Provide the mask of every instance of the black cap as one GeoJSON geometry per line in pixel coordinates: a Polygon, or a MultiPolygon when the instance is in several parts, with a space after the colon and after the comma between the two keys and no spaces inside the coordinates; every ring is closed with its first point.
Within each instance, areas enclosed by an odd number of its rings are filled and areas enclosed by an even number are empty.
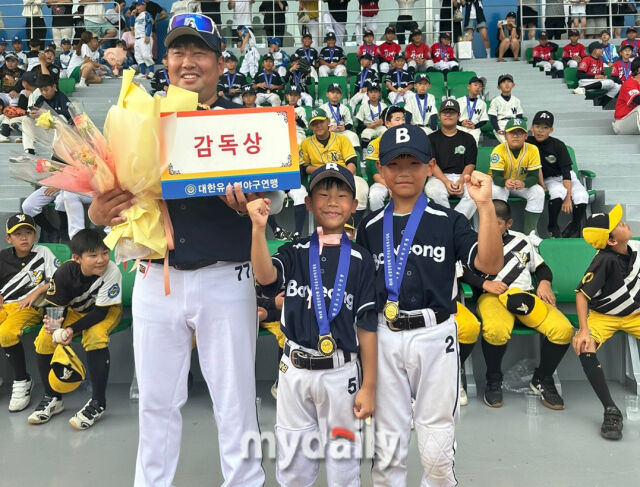
{"type": "Polygon", "coordinates": [[[505,18],[510,18],[508,17],[517,18],[517,14],[513,11],[510,11],[506,14],[505,18]]]}
{"type": "Polygon", "coordinates": [[[621,45],[618,51],[619,52],[626,49],[631,50],[633,50],[633,46],[629,44],[624,44],[626,45],[621,45]]]}
{"type": "Polygon", "coordinates": [[[500,75],[498,79],[498,85],[500,85],[503,81],[508,80],[514,82],[514,79],[512,75],[507,73],[500,75]]]}
{"type": "Polygon", "coordinates": [[[365,85],[368,91],[373,90],[381,91],[381,87],[379,83],[375,81],[368,81],[365,85]]]}
{"type": "Polygon", "coordinates": [[[451,39],[451,34],[448,32],[444,32],[440,34],[439,39],[448,38],[446,39],[451,39]]]}
{"type": "Polygon", "coordinates": [[[26,71],[28,72],[23,73],[20,79],[20,83],[25,82],[33,86],[37,87],[41,86],[41,80],[39,76],[35,72],[31,71],[26,71]]]}
{"type": "Polygon", "coordinates": [[[431,153],[429,139],[425,132],[420,127],[406,123],[389,129],[381,137],[379,152],[381,165],[385,165],[390,161],[399,156],[405,154],[414,156],[420,161],[427,164],[432,158],[431,153]]]}
{"type": "Polygon", "coordinates": [[[296,55],[298,54],[293,53],[289,58],[290,63],[297,61],[300,59],[300,56],[296,55]]]}
{"type": "Polygon", "coordinates": [[[480,83],[484,86],[484,80],[476,76],[473,76],[469,79],[468,84],[476,83],[476,82],[480,83]]]}
{"type": "Polygon", "coordinates": [[[422,35],[422,31],[420,29],[416,28],[417,29],[412,30],[409,38],[412,39],[416,35],[422,35]]]}
{"type": "Polygon", "coordinates": [[[403,59],[406,60],[406,59],[405,55],[401,52],[400,52],[396,54],[395,55],[393,59],[395,60],[399,59],[403,59]]]}
{"type": "Polygon", "coordinates": [[[448,98],[444,100],[443,100],[440,106],[439,111],[439,112],[450,111],[454,111],[459,114],[460,112],[460,106],[456,99],[452,98],[448,98]]]}
{"type": "Polygon", "coordinates": [[[430,83],[430,77],[425,73],[418,73],[415,75],[414,82],[416,82],[417,83],[423,81],[428,81],[426,82],[430,83]]]}
{"type": "Polygon", "coordinates": [[[632,61],[630,69],[633,76],[637,76],[640,71],[640,56],[638,56],[632,61]]]}
{"type": "Polygon", "coordinates": [[[390,33],[396,33],[395,28],[393,26],[389,26],[385,28],[385,34],[390,33]]]}
{"type": "Polygon", "coordinates": [[[548,39],[548,35],[547,35],[546,31],[541,31],[539,34],[539,39],[548,39]]]}
{"type": "Polygon", "coordinates": [[[15,231],[19,228],[24,226],[32,228],[35,232],[36,228],[35,220],[31,216],[19,213],[12,216],[7,220],[6,225],[6,234],[9,235],[15,231]]]}
{"type": "Polygon", "coordinates": [[[337,90],[338,92],[339,90],[342,94],[342,87],[337,83],[333,83],[329,84],[326,91],[328,92],[337,90]]]}
{"type": "Polygon", "coordinates": [[[602,44],[602,43],[596,41],[589,44],[588,49],[589,53],[590,53],[597,49],[603,49],[604,47],[602,44]]]}
{"type": "Polygon", "coordinates": [[[255,95],[256,93],[254,89],[253,89],[251,85],[247,85],[242,88],[242,95],[247,94],[251,94],[255,95]]]}
{"type": "Polygon", "coordinates": [[[313,39],[312,38],[311,33],[307,32],[303,34],[302,39],[307,38],[313,39]]]}
{"type": "Polygon", "coordinates": [[[532,124],[537,125],[546,125],[553,128],[554,119],[554,115],[550,112],[546,110],[542,110],[537,112],[534,117],[532,124]]]}
{"type": "Polygon", "coordinates": [[[331,39],[336,40],[336,36],[334,32],[328,32],[325,36],[324,40],[326,41],[331,39]]]}
{"type": "Polygon", "coordinates": [[[330,178],[337,179],[347,184],[355,196],[356,189],[355,188],[355,180],[353,175],[346,167],[338,165],[337,163],[330,163],[320,167],[311,174],[309,182],[309,192],[321,181],[330,178]]]}
{"type": "MultiPolygon", "coordinates": [[[[164,41],[165,48],[169,48],[172,43],[178,38],[187,36],[199,38],[212,50],[218,53],[221,53],[220,38],[217,32],[206,32],[197,30],[196,28],[190,25],[182,25],[182,26],[174,28],[168,31],[164,41]]],[[[190,14],[190,16],[204,16],[201,14],[197,14],[190,14]]]]}
{"type": "Polygon", "coordinates": [[[238,61],[237,57],[232,53],[228,53],[225,58],[225,62],[230,61],[238,61]]]}
{"type": "Polygon", "coordinates": [[[295,85],[291,85],[286,91],[286,94],[296,94],[300,95],[301,93],[300,89],[296,86],[295,85]]]}
{"type": "Polygon", "coordinates": [[[366,52],[364,52],[364,53],[360,55],[359,59],[365,59],[372,60],[372,57],[370,53],[366,52]]]}
{"type": "Polygon", "coordinates": [[[262,56],[262,61],[268,60],[272,60],[273,62],[274,58],[273,56],[269,51],[262,56]]]}
{"type": "Polygon", "coordinates": [[[579,31],[575,29],[570,29],[568,33],[568,37],[579,37],[580,35],[579,31]]]}
{"type": "Polygon", "coordinates": [[[607,29],[603,29],[602,31],[601,29],[600,35],[606,34],[610,36],[611,36],[611,34],[609,30],[607,29]]]}
{"type": "Polygon", "coordinates": [[[632,32],[636,32],[637,34],[637,29],[633,26],[631,26],[626,29],[626,30],[627,33],[632,32]]]}
{"type": "Polygon", "coordinates": [[[20,61],[19,60],[18,56],[14,53],[12,52],[5,54],[5,61],[11,59],[18,61],[20,61]]]}
{"type": "Polygon", "coordinates": [[[374,32],[370,29],[366,29],[364,32],[363,37],[371,36],[375,36],[374,32]]]}

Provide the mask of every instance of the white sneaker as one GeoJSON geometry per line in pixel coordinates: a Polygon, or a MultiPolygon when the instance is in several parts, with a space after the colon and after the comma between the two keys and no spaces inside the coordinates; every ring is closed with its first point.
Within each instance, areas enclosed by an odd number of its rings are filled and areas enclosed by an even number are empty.
{"type": "Polygon", "coordinates": [[[138,79],[147,79],[147,78],[146,74],[138,73],[140,74],[135,75],[135,78],[138,79]]]}
{"type": "Polygon", "coordinates": [[[90,399],[83,408],[74,415],[69,421],[70,425],[79,430],[89,429],[104,413],[105,408],[99,405],[96,400],[90,399]]]}
{"type": "Polygon", "coordinates": [[[62,399],[54,397],[44,396],[43,400],[39,404],[36,409],[28,418],[28,422],[31,424],[42,424],[48,422],[51,418],[51,417],[60,413],[64,410],[64,405],[62,399]]]}
{"type": "Polygon", "coordinates": [[[278,381],[276,378],[276,380],[272,386],[271,389],[271,394],[274,399],[277,400],[277,393],[278,385],[278,381]]]}
{"type": "Polygon", "coordinates": [[[15,143],[22,143],[22,137],[18,137],[20,136],[16,137],[13,141],[15,143]]]}
{"type": "Polygon", "coordinates": [[[577,87],[579,88],[575,88],[573,91],[574,94],[583,95],[585,95],[586,91],[585,88],[581,87],[577,87]]]}
{"type": "Polygon", "coordinates": [[[0,135],[0,143],[9,143],[11,141],[10,137],[2,135],[0,135]]]}
{"type": "Polygon", "coordinates": [[[85,81],[81,79],[76,85],[76,87],[82,87],[80,88],[88,87],[88,86],[85,81]]]}
{"type": "Polygon", "coordinates": [[[463,387],[460,387],[459,394],[459,402],[461,406],[466,406],[468,403],[468,399],[467,394],[463,387]]]}
{"type": "Polygon", "coordinates": [[[12,393],[8,409],[11,412],[16,412],[24,410],[29,405],[31,398],[31,394],[34,384],[31,378],[26,380],[18,381],[13,381],[12,393]]]}

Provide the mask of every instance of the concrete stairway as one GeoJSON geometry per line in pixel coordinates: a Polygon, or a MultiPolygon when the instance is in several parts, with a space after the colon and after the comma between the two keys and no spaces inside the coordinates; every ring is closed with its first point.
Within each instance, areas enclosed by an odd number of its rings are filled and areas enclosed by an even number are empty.
{"type": "Polygon", "coordinates": [[[592,185],[599,192],[593,210],[605,210],[618,203],[622,204],[625,210],[625,217],[636,232],[640,230],[640,174],[638,170],[640,158],[640,136],[614,136],[611,126],[613,111],[605,111],[600,107],[594,107],[591,100],[585,100],[583,96],[572,94],[562,79],[552,79],[523,61],[498,63],[493,59],[465,60],[462,64],[465,71],[472,70],[487,79],[487,86],[491,99],[498,94],[497,83],[498,76],[503,73],[509,73],[513,75],[516,85],[513,92],[521,101],[526,116],[530,122],[537,111],[544,109],[551,111],[555,117],[554,135],[573,147],[575,151],[579,167],[592,170],[598,174],[592,185]]]}

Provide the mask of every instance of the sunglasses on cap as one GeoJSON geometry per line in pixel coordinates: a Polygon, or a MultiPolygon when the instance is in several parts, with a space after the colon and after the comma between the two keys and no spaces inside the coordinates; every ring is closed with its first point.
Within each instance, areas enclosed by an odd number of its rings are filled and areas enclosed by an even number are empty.
{"type": "Polygon", "coordinates": [[[218,34],[217,27],[215,23],[208,17],[204,15],[192,13],[185,14],[180,14],[173,16],[170,20],[167,32],[180,27],[189,27],[203,33],[218,34]]]}

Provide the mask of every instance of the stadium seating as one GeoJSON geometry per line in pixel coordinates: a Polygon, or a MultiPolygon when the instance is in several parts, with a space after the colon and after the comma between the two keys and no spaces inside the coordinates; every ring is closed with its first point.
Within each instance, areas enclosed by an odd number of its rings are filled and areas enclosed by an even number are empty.
{"type": "Polygon", "coordinates": [[[318,83],[318,88],[317,95],[318,99],[323,103],[327,102],[328,100],[326,92],[327,92],[327,88],[330,84],[335,83],[339,84],[342,89],[342,95],[341,102],[346,103],[348,96],[348,85],[346,77],[336,76],[330,76],[328,77],[320,77],[318,83]]]}

